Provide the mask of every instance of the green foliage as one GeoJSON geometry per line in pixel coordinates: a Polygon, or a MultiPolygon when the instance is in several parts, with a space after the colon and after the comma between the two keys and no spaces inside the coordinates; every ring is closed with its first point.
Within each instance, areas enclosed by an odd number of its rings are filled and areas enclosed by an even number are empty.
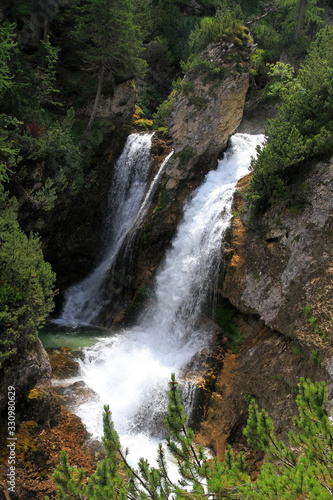
{"type": "Polygon", "coordinates": [[[168,120],[172,110],[177,100],[179,95],[179,91],[175,90],[173,90],[165,101],[162,102],[158,107],[156,112],[153,116],[154,119],[163,123],[167,123],[168,120]]]}
{"type": "Polygon", "coordinates": [[[265,18],[259,23],[255,24],[252,29],[253,36],[259,46],[259,50],[263,51],[262,54],[262,58],[267,62],[271,62],[277,59],[281,50],[282,42],[281,37],[281,33],[277,29],[275,25],[277,23],[269,23],[265,18]]]}
{"type": "Polygon", "coordinates": [[[143,111],[145,117],[150,117],[150,109],[156,110],[157,107],[163,100],[158,90],[155,86],[151,84],[147,84],[144,88],[139,90],[137,101],[138,105],[143,111]]]}
{"type": "Polygon", "coordinates": [[[169,54],[171,58],[171,63],[177,65],[180,60],[186,60],[189,55],[188,37],[191,31],[194,27],[196,23],[196,19],[184,13],[187,4],[187,0],[154,0],[152,3],[152,32],[153,38],[158,37],[164,48],[165,52],[169,54]]]}
{"type": "Polygon", "coordinates": [[[267,71],[265,71],[265,64],[273,63],[280,59],[282,53],[287,55],[288,60],[297,61],[296,66],[303,60],[311,42],[321,24],[320,14],[322,10],[318,6],[318,0],[273,0],[264,4],[261,2],[247,2],[247,0],[239,0],[246,19],[250,19],[249,25],[251,32],[261,54],[261,58],[262,64],[259,72],[254,71],[255,84],[263,89],[267,82],[267,71]]]}
{"type": "Polygon", "coordinates": [[[0,29],[0,99],[6,113],[1,113],[0,126],[0,180],[12,180],[20,184],[27,197],[34,205],[47,211],[54,207],[57,194],[67,188],[74,193],[83,186],[82,162],[78,149],[73,143],[71,130],[74,120],[74,110],[69,110],[66,117],[60,122],[55,120],[51,114],[42,106],[58,104],[53,96],[59,92],[56,88],[56,69],[59,49],[52,46],[49,37],[45,42],[41,41],[36,49],[38,56],[35,62],[32,56],[30,65],[24,53],[20,51],[20,45],[14,42],[14,26],[4,22],[0,29]],[[38,162],[44,165],[43,184],[38,190],[32,193],[26,183],[32,164],[38,162]]]}
{"type": "Polygon", "coordinates": [[[159,193],[157,204],[153,212],[152,216],[153,218],[161,211],[165,208],[169,201],[169,198],[168,193],[166,189],[166,185],[170,177],[166,177],[161,184],[161,189],[159,193]]]}
{"type": "Polygon", "coordinates": [[[139,5],[143,5],[142,0],[124,0],[120,2],[113,0],[89,0],[82,5],[74,4],[75,27],[72,32],[73,39],[81,46],[80,54],[87,67],[98,79],[95,99],[88,124],[80,143],[80,152],[84,149],[93,123],[95,119],[104,81],[109,80],[113,85],[116,79],[121,80],[144,75],[147,65],[146,61],[141,57],[144,49],[143,42],[145,31],[140,24],[145,17],[140,15],[139,5]]]}
{"type": "Polygon", "coordinates": [[[146,68],[146,62],[142,59],[144,31],[137,21],[136,11],[137,1],[133,0],[125,0],[121,2],[114,0],[89,0],[82,5],[74,5],[75,25],[72,35],[81,48],[80,54],[90,70],[97,75],[125,78],[130,78],[136,75],[143,75],[146,68]]]}
{"type": "Polygon", "coordinates": [[[16,45],[14,31],[15,25],[7,22],[3,22],[0,26],[0,96],[4,89],[7,89],[13,85],[13,76],[8,65],[12,55],[13,49],[16,45]]]}
{"type": "Polygon", "coordinates": [[[213,61],[208,60],[207,58],[201,55],[196,54],[192,54],[186,63],[181,62],[181,67],[184,73],[195,74],[199,72],[203,72],[207,74],[211,79],[215,79],[221,76],[221,72],[223,75],[224,68],[220,65],[218,61],[213,60],[213,61]]]}
{"type": "Polygon", "coordinates": [[[311,352],[309,359],[312,363],[317,365],[318,366],[322,365],[321,364],[320,356],[319,355],[318,351],[313,349],[311,352]]]}
{"type": "MultiPolygon", "coordinates": [[[[67,188],[73,193],[82,188],[84,180],[83,174],[81,157],[78,147],[73,143],[72,132],[72,127],[74,120],[74,110],[71,108],[67,113],[66,118],[61,122],[56,120],[51,127],[36,133],[32,133],[30,129],[26,128],[24,134],[16,135],[16,142],[19,146],[21,155],[26,159],[41,162],[45,162],[44,181],[44,194],[49,192],[51,197],[67,188]]],[[[41,192],[37,196],[43,196],[41,192]]]]}
{"type": "Polygon", "coordinates": [[[296,345],[293,349],[293,353],[297,356],[303,355],[304,352],[302,347],[298,345],[296,345]]]}
{"type": "Polygon", "coordinates": [[[265,130],[267,140],[265,148],[258,148],[258,155],[257,160],[252,162],[251,166],[253,173],[247,198],[253,214],[266,208],[270,204],[282,199],[289,201],[290,193],[290,185],[296,172],[313,158],[327,158],[333,153],[333,121],[332,117],[333,101],[333,59],[331,47],[333,42],[333,30],[332,26],[327,26],[318,34],[304,63],[295,78],[291,66],[279,63],[270,70],[274,79],[279,75],[279,81],[273,81],[271,88],[271,93],[278,93],[282,100],[277,119],[269,120],[265,130]]]}
{"type": "MultiPolygon", "coordinates": [[[[98,465],[97,472],[84,484],[84,471],[76,469],[69,464],[68,455],[62,452],[60,464],[53,477],[58,487],[58,498],[66,500],[85,497],[90,500],[160,500],[183,499],[202,500],[206,498],[217,500],[236,498],[240,500],[257,499],[300,499],[331,498],[333,485],[333,428],[325,411],[327,400],[327,389],[325,383],[301,379],[298,385],[297,403],[299,414],[294,420],[294,431],[289,432],[289,445],[277,439],[272,420],[264,409],[260,411],[252,398],[249,408],[249,417],[244,432],[250,446],[265,452],[266,458],[260,472],[255,480],[251,482],[243,453],[238,453],[235,458],[230,445],[226,450],[224,462],[220,462],[215,458],[209,461],[202,447],[193,444],[194,433],[187,425],[187,416],[181,403],[178,385],[173,374],[169,386],[169,402],[165,421],[169,431],[166,446],[178,465],[180,480],[176,482],[171,480],[168,471],[164,448],[160,444],[158,448],[157,468],[150,466],[144,458],[140,459],[137,470],[130,466],[122,449],[111,418],[109,407],[105,407],[103,418],[104,426],[104,445],[106,456],[98,465]]],[[[246,401],[250,399],[250,395],[245,395],[246,401]]]]}
{"type": "Polygon", "coordinates": [[[310,305],[306,305],[304,308],[303,312],[306,317],[307,315],[307,317],[312,315],[312,307],[310,305]]]}
{"type": "Polygon", "coordinates": [[[83,468],[79,469],[79,470],[75,467],[70,466],[68,458],[68,454],[63,450],[60,455],[60,463],[57,468],[53,475],[53,478],[56,483],[58,487],[58,498],[62,500],[69,500],[75,498],[77,498],[77,494],[82,490],[82,482],[85,476],[85,472],[83,468]]]}
{"type": "Polygon", "coordinates": [[[179,158],[180,162],[180,165],[185,165],[195,154],[196,153],[194,149],[190,146],[185,146],[181,151],[177,152],[174,156],[174,158],[179,158]]]}
{"type": "MultiPolygon", "coordinates": [[[[314,333],[319,334],[323,340],[326,340],[326,336],[327,336],[326,330],[320,330],[320,328],[318,320],[312,313],[312,308],[310,305],[306,305],[303,310],[303,314],[308,318],[309,322],[310,325],[314,333]]],[[[312,351],[311,356],[311,360],[319,365],[320,365],[320,360],[317,351],[312,351]]]]}
{"type": "Polygon", "coordinates": [[[281,8],[286,7],[288,13],[286,21],[291,24],[295,32],[295,36],[298,37],[302,31],[308,29],[311,23],[318,24],[323,23],[320,16],[323,11],[323,9],[318,6],[319,0],[283,0],[280,2],[281,8]]]}
{"type": "Polygon", "coordinates": [[[208,79],[215,80],[220,77],[229,74],[230,70],[223,65],[220,61],[210,60],[202,51],[212,42],[219,42],[227,39],[235,43],[236,45],[243,46],[243,40],[247,41],[250,37],[248,29],[242,25],[241,15],[240,11],[236,8],[232,10],[226,4],[224,7],[219,9],[214,17],[203,17],[191,33],[189,39],[191,54],[186,62],[182,61],[181,66],[184,73],[194,73],[202,72],[206,73],[208,79]]]}
{"type": "Polygon", "coordinates": [[[0,186],[0,282],[0,367],[14,355],[25,350],[32,345],[38,334],[38,330],[53,308],[53,284],[55,277],[50,265],[44,261],[39,238],[31,234],[29,238],[21,231],[17,219],[17,203],[15,199],[9,199],[1,184],[0,186]]]}
{"type": "Polygon", "coordinates": [[[39,103],[51,104],[56,105],[62,105],[58,102],[55,102],[53,95],[59,93],[59,91],[56,86],[56,65],[58,61],[58,55],[60,48],[52,46],[50,42],[50,38],[48,37],[46,42],[41,41],[43,52],[43,64],[38,67],[37,80],[39,84],[39,93],[38,97],[39,103]]]}
{"type": "Polygon", "coordinates": [[[257,406],[253,401],[250,406],[248,423],[244,432],[248,439],[249,444],[266,452],[267,463],[263,465],[260,474],[246,492],[246,498],[284,498],[288,499],[307,498],[311,499],[320,498],[324,499],[330,498],[333,484],[332,466],[333,454],[332,427],[325,412],[325,408],[327,401],[327,389],[324,382],[312,383],[308,380],[301,379],[298,388],[297,404],[300,416],[294,418],[295,431],[289,433],[289,446],[276,438],[272,421],[265,410],[259,412],[257,406]]]}
{"type": "Polygon", "coordinates": [[[19,155],[19,148],[14,146],[10,136],[10,128],[17,128],[21,123],[16,119],[8,116],[4,114],[0,114],[0,119],[2,124],[2,128],[0,128],[0,183],[4,182],[9,180],[8,174],[12,173],[12,169],[16,166],[18,161],[20,160],[19,155]]]}
{"type": "Polygon", "coordinates": [[[243,31],[242,20],[238,17],[240,13],[237,9],[233,10],[224,5],[224,8],[219,9],[214,17],[205,17],[200,20],[200,22],[191,33],[189,39],[192,52],[198,53],[205,49],[210,42],[218,42],[224,39],[228,35],[243,37],[243,31]]]}

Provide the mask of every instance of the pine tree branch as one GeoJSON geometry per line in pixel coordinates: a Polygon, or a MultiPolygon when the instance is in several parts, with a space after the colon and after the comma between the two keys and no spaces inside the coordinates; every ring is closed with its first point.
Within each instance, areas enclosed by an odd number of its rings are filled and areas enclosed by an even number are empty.
{"type": "MultiPolygon", "coordinates": [[[[199,468],[201,466],[200,462],[192,445],[192,442],[190,445],[191,450],[195,460],[199,468]]],[[[176,400],[175,394],[176,390],[176,384],[179,384],[177,383],[172,383],[172,388],[170,389],[174,392],[175,402],[176,400]]],[[[186,438],[187,439],[188,439],[188,435],[186,429],[186,428],[183,424],[182,426],[182,431],[183,431],[186,438]]],[[[178,405],[177,404],[176,408],[179,416],[182,422],[183,422],[183,418],[179,409],[178,405]]]]}
{"type": "Polygon", "coordinates": [[[244,23],[244,26],[246,26],[255,22],[259,21],[268,15],[272,12],[277,10],[279,7],[279,5],[275,4],[270,8],[263,14],[259,16],[244,23]]]}
{"type": "Polygon", "coordinates": [[[151,495],[151,499],[154,500],[158,500],[156,496],[153,493],[148,487],[145,483],[136,472],[128,463],[121,449],[119,449],[117,450],[120,455],[120,456],[126,467],[130,470],[133,475],[139,482],[146,491],[151,495]]]}

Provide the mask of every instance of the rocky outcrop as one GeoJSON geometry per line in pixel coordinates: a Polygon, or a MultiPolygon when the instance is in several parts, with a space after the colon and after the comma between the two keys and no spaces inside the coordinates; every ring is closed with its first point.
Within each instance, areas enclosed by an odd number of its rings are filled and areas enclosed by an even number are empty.
{"type": "Polygon", "coordinates": [[[208,171],[216,167],[219,155],[226,147],[229,137],[239,125],[241,120],[249,81],[249,74],[251,63],[252,46],[247,39],[242,50],[232,42],[224,42],[209,45],[201,57],[207,61],[214,61],[215,68],[220,69],[213,76],[207,67],[190,71],[184,78],[176,101],[171,113],[169,124],[169,131],[172,138],[174,154],[167,164],[166,173],[157,192],[150,211],[142,228],[142,235],[139,241],[138,265],[134,281],[136,289],[149,281],[140,279],[146,272],[144,267],[149,270],[149,278],[153,275],[159,262],[163,257],[166,246],[171,240],[182,215],[183,206],[191,192],[200,185],[208,171]]]}
{"type": "Polygon", "coordinates": [[[207,65],[199,69],[192,69],[185,76],[182,83],[180,94],[172,110],[169,122],[169,132],[172,137],[175,154],[167,170],[167,174],[176,181],[183,179],[190,179],[195,176],[195,165],[207,165],[207,171],[216,165],[216,160],[226,147],[229,137],[238,127],[243,115],[245,99],[249,83],[249,74],[252,58],[253,47],[248,39],[244,37],[242,49],[233,41],[210,44],[200,56],[200,60],[206,61],[207,65]]]}
{"type": "MultiPolygon", "coordinates": [[[[87,474],[91,474],[99,457],[88,444],[88,434],[81,421],[78,417],[71,414],[62,404],[62,399],[56,396],[51,386],[51,368],[49,357],[38,339],[36,345],[28,352],[23,353],[18,357],[13,357],[10,364],[5,372],[0,371],[0,420],[3,432],[0,437],[0,498],[9,498],[13,500],[44,500],[45,495],[55,498],[57,488],[51,476],[58,464],[61,450],[65,449],[70,455],[72,463],[86,468],[87,474]],[[15,488],[6,496],[10,471],[13,470],[9,461],[8,434],[14,427],[8,427],[9,415],[11,422],[15,421],[15,488]],[[14,412],[8,413],[9,391],[11,400],[15,392],[14,412]]],[[[70,359],[64,366],[64,348],[62,358],[59,351],[52,357],[53,366],[62,374],[68,374],[68,370],[75,368],[77,363],[70,359]]]]}
{"type": "MultiPolygon", "coordinates": [[[[114,92],[112,96],[108,95],[102,95],[99,102],[96,117],[99,118],[106,119],[114,121],[115,120],[123,122],[130,122],[135,110],[135,106],[137,98],[135,87],[132,81],[127,81],[118,85],[114,88],[114,92]]],[[[94,103],[94,99],[84,108],[77,110],[77,114],[81,116],[90,117],[94,103]]]]}
{"type": "Polygon", "coordinates": [[[259,217],[249,228],[246,224],[248,215],[239,215],[245,203],[240,193],[248,184],[249,176],[239,182],[234,204],[235,215],[232,221],[229,240],[225,250],[225,274],[221,292],[238,310],[235,321],[243,337],[243,342],[237,354],[227,353],[221,371],[216,373],[216,384],[209,396],[209,400],[198,436],[199,442],[212,447],[221,458],[227,444],[247,450],[242,430],[247,421],[247,406],[251,397],[272,416],[278,436],[286,441],[288,430],[292,429],[292,416],[297,413],[295,394],[300,377],[309,378],[313,381],[325,380],[328,387],[329,406],[333,404],[333,370],[332,319],[333,297],[332,283],[333,217],[332,195],[333,160],[326,163],[313,164],[302,170],[293,189],[293,205],[282,204],[272,207],[259,217]]]}
{"type": "MultiPolygon", "coordinates": [[[[245,227],[246,215],[234,219],[232,224],[230,245],[226,250],[226,273],[223,286],[223,295],[228,298],[236,308],[244,313],[257,314],[267,326],[280,332],[286,336],[296,338],[308,351],[317,350],[323,363],[332,356],[329,338],[333,332],[331,317],[333,302],[333,295],[331,286],[333,265],[332,255],[333,245],[333,209],[332,205],[333,185],[333,161],[313,165],[302,172],[294,189],[293,197],[294,205],[287,206],[283,205],[273,207],[255,221],[255,225],[251,230],[245,227]]],[[[234,209],[238,208],[241,202],[238,196],[234,209]]]]}
{"type": "MultiPolygon", "coordinates": [[[[313,382],[328,379],[325,370],[309,359],[308,355],[301,351],[298,344],[290,338],[270,329],[257,316],[238,313],[233,320],[242,333],[243,341],[238,354],[228,351],[224,356],[222,369],[216,373],[215,384],[209,395],[196,441],[213,449],[219,459],[224,459],[224,453],[227,445],[231,444],[234,450],[243,450],[250,465],[250,471],[254,476],[260,467],[263,454],[250,449],[242,430],[246,424],[248,416],[248,406],[251,398],[255,399],[259,407],[267,410],[273,420],[277,437],[287,441],[289,431],[292,427],[293,416],[297,414],[296,397],[297,385],[301,377],[310,378],[313,382]]],[[[330,385],[330,397],[332,397],[332,389],[330,385]]]]}

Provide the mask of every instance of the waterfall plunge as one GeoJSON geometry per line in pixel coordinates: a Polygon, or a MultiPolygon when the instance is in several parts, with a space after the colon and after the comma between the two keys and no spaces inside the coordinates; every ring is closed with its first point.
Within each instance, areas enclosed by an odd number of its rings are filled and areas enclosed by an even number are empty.
{"type": "Polygon", "coordinates": [[[91,275],[81,282],[70,288],[66,293],[64,307],[60,318],[54,322],[59,324],[75,326],[87,324],[92,324],[105,304],[102,293],[102,286],[108,272],[110,272],[126,236],[133,225],[140,209],[147,188],[150,166],[150,154],[152,134],[131,134],[128,138],[123,151],[121,155],[115,164],[113,182],[109,194],[109,216],[105,222],[105,251],[102,259],[91,275]]]}
{"type": "MultiPolygon", "coordinates": [[[[256,146],[264,141],[264,137],[237,134],[231,138],[231,147],[219,163],[216,171],[210,171],[201,187],[196,190],[184,211],[184,216],[164,263],[157,274],[155,282],[155,296],[151,304],[143,313],[139,325],[131,329],[118,333],[107,339],[103,339],[94,346],[85,350],[85,357],[81,364],[81,376],[85,383],[96,392],[96,397],[80,405],[76,410],[90,433],[97,438],[102,436],[102,423],[101,416],[103,404],[110,404],[116,428],[124,445],[129,447],[133,464],[142,456],[154,461],[156,453],[156,442],[150,437],[159,435],[159,418],[166,412],[167,383],[173,371],[180,379],[182,371],[209,342],[208,336],[195,325],[209,285],[216,277],[221,255],[222,240],[231,218],[231,203],[237,181],[247,173],[251,157],[256,155],[256,146]]],[[[191,394],[190,389],[187,393],[188,405],[191,394]]]]}

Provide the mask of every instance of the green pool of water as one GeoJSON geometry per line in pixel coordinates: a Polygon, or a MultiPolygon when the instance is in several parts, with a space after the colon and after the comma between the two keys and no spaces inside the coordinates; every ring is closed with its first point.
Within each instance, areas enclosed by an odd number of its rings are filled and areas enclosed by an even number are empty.
{"type": "Polygon", "coordinates": [[[44,348],[54,348],[67,347],[74,351],[76,351],[84,347],[88,347],[93,345],[102,337],[109,337],[112,331],[96,327],[90,326],[71,327],[52,323],[47,323],[39,332],[39,337],[43,344],[44,348]]]}

